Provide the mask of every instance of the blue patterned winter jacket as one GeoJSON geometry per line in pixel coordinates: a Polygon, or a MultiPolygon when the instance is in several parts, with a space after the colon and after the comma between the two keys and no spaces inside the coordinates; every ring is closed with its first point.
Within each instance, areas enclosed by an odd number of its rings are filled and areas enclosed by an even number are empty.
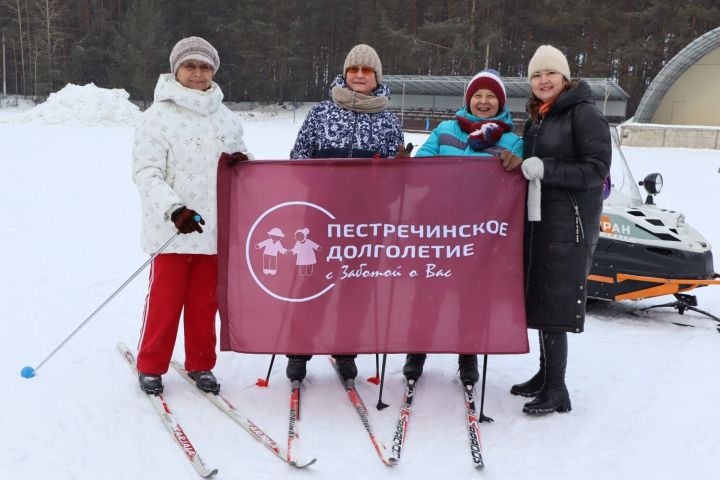
{"type": "MultiPolygon", "coordinates": [[[[511,132],[504,133],[500,139],[494,146],[484,150],[474,150],[467,142],[469,135],[461,129],[457,120],[447,120],[442,122],[436,127],[417,153],[416,157],[429,156],[488,156],[497,155],[501,149],[505,149],[522,158],[523,154],[523,142],[522,138],[511,132]]],[[[512,126],[512,119],[507,107],[497,116],[487,119],[476,117],[467,111],[467,107],[464,107],[455,114],[464,117],[473,122],[478,122],[484,120],[499,120],[512,126]]]]}
{"type": "MultiPolygon", "coordinates": [[[[399,118],[386,108],[376,113],[356,113],[334,103],[331,95],[331,100],[325,100],[311,109],[299,132],[294,146],[290,153],[290,159],[319,158],[368,158],[377,155],[384,158],[396,156],[398,144],[405,142],[399,118]]],[[[389,89],[385,84],[381,84],[372,92],[373,96],[389,96],[389,89]]],[[[330,86],[330,91],[337,85],[348,88],[342,75],[338,75],[330,86]]]]}

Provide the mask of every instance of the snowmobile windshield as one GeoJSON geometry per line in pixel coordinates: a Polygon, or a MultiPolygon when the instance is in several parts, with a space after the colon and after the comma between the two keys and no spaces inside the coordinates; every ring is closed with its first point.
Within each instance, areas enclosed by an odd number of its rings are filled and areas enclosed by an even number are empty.
{"type": "Polygon", "coordinates": [[[626,160],[622,152],[617,132],[615,128],[611,126],[610,131],[612,139],[612,161],[610,175],[612,186],[612,190],[610,196],[605,202],[607,204],[624,204],[632,206],[643,205],[643,200],[639,190],[638,185],[633,176],[626,160]]]}

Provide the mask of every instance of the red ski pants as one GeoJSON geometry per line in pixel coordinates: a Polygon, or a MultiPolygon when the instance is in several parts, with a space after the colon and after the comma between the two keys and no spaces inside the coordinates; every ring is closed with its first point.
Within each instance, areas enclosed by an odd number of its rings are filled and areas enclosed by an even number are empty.
{"type": "Polygon", "coordinates": [[[175,343],[181,315],[184,309],[185,367],[188,371],[212,370],[216,362],[216,342],[215,321],[217,310],[217,255],[183,254],[161,254],[156,257],[151,264],[149,289],[145,305],[143,323],[139,342],[137,366],[139,371],[148,374],[162,375],[167,372],[175,343]]]}

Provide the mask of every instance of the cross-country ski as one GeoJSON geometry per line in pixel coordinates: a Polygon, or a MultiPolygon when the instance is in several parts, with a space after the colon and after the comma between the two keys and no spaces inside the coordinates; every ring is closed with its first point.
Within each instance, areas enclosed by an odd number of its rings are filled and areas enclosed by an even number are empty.
{"type": "MultiPolygon", "coordinates": [[[[217,469],[210,469],[205,464],[181,426],[175,415],[171,410],[165,397],[161,394],[156,395],[148,394],[144,394],[150,402],[174,440],[198,474],[202,477],[207,478],[219,472],[217,469]]],[[[134,374],[137,375],[136,363],[134,354],[130,351],[126,345],[122,343],[117,344],[118,349],[130,366],[134,374]]]]}

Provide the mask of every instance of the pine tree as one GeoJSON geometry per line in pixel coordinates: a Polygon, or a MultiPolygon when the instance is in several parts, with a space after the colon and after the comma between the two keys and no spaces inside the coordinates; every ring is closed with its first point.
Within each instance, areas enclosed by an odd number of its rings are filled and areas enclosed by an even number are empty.
{"type": "Polygon", "coordinates": [[[156,81],[159,74],[169,71],[168,59],[171,47],[161,10],[153,0],[133,0],[118,30],[119,34],[113,41],[112,57],[113,61],[108,73],[111,86],[127,89],[133,98],[143,101],[146,106],[151,102],[156,81]]]}

